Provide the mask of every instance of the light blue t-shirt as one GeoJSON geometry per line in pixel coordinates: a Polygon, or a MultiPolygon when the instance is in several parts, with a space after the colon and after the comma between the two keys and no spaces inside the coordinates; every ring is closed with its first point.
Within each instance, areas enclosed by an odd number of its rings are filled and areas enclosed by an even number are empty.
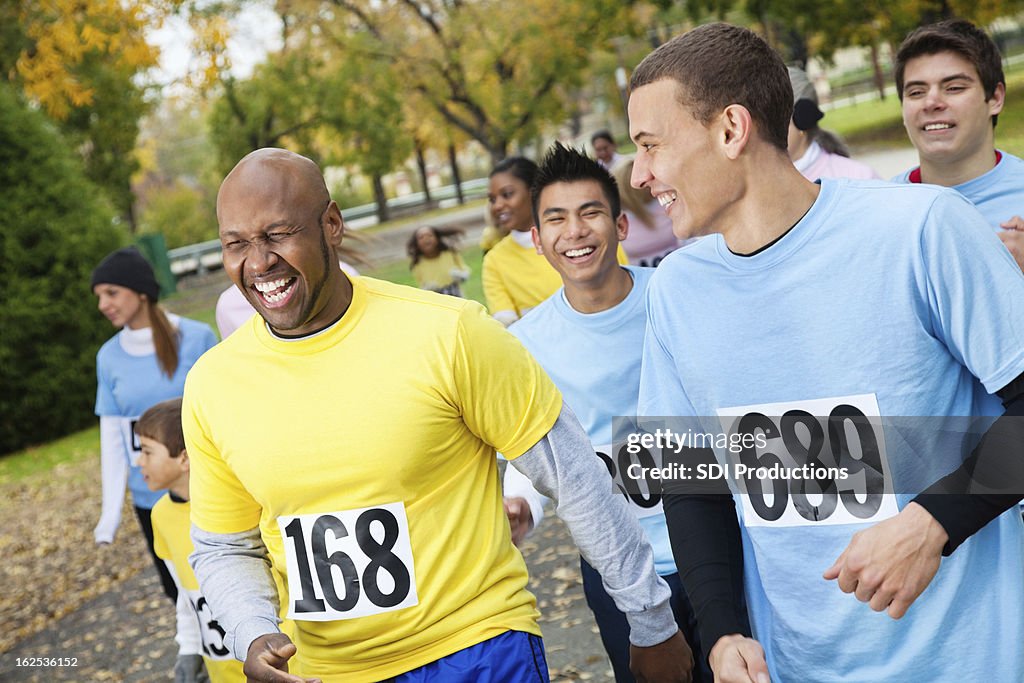
{"type": "MultiPolygon", "coordinates": [[[[647,286],[654,269],[624,266],[633,277],[633,287],[625,299],[613,308],[593,314],[580,313],[570,306],[562,288],[509,328],[548,373],[583,426],[596,450],[605,456],[605,464],[618,472],[619,464],[610,447],[613,442],[613,418],[617,416],[635,416],[639,389],[641,357],[646,323],[645,296],[647,286]]],[[[659,494],[627,498],[653,548],[656,573],[663,576],[676,573],[659,494]]]]}
{"type": "Polygon", "coordinates": [[[150,510],[166,491],[150,491],[137,464],[141,448],[137,437],[134,433],[134,424],[145,411],[157,403],[182,396],[186,374],[202,354],[216,343],[216,338],[208,325],[181,317],[177,323],[180,331],[179,362],[173,377],[169,378],[161,371],[155,354],[133,355],[126,352],[119,340],[122,331],[104,343],[97,354],[97,370],[98,382],[95,415],[119,418],[124,453],[130,464],[128,486],[135,506],[150,510]]]}
{"type": "MultiPolygon", "coordinates": [[[[957,191],[971,201],[984,216],[991,227],[996,230],[1001,230],[1000,225],[1014,216],[1024,216],[1024,160],[1000,149],[1001,159],[991,170],[976,178],[951,188],[957,191]]],[[[909,177],[914,168],[893,178],[893,182],[902,183],[910,183],[909,177]]]]}
{"type": "MultiPolygon", "coordinates": [[[[879,426],[863,436],[881,441],[895,499],[871,511],[844,497],[832,508],[800,512],[795,492],[778,496],[785,506],[782,518],[767,497],[735,496],[744,550],[746,596],[755,636],[764,646],[773,682],[842,681],[984,681],[1018,683],[1024,679],[1024,528],[1016,508],[997,518],[944,559],[934,580],[900,621],[875,612],[822,577],[858,531],[894,513],[925,487],[958,467],[967,452],[963,443],[912,426],[926,423],[897,416],[993,416],[1003,409],[994,393],[1024,372],[1024,275],[980,215],[960,194],[934,186],[823,179],[819,198],[796,226],[768,249],[747,258],[731,253],[719,235],[667,256],[650,282],[639,410],[643,416],[701,416],[709,431],[737,416],[776,416],[803,409],[811,415],[881,415],[909,424],[909,432],[879,426]]],[[[770,417],[768,451],[796,465],[807,458],[808,433],[770,417]]],[[[819,432],[818,459],[830,465],[828,451],[842,435],[854,439],[853,419],[841,430],[819,432]]]]}

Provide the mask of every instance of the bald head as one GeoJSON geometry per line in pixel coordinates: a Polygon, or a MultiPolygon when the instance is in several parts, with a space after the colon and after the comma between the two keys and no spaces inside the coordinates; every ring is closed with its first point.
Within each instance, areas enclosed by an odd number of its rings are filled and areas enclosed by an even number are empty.
{"type": "Polygon", "coordinates": [[[294,214],[320,213],[331,198],[319,167],[308,158],[287,150],[276,148],[263,148],[250,153],[241,160],[224,179],[218,192],[217,205],[218,219],[222,218],[223,207],[230,200],[245,203],[249,201],[272,202],[294,214]]]}

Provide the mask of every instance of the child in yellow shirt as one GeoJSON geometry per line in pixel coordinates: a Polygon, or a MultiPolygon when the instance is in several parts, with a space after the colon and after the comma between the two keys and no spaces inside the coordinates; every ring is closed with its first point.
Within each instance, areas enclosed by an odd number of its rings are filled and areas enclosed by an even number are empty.
{"type": "Polygon", "coordinates": [[[211,608],[200,592],[197,580],[188,563],[188,556],[194,551],[190,535],[189,460],[184,444],[181,423],[181,397],[159,403],[146,411],[136,423],[134,429],[141,442],[140,467],[147,486],[152,490],[167,489],[168,493],[158,500],[152,511],[155,552],[167,565],[178,586],[178,611],[176,640],[180,647],[175,669],[175,681],[224,683],[245,681],[241,663],[235,659],[224,643],[225,633],[213,616],[211,608]]]}
{"type": "Polygon", "coordinates": [[[463,230],[456,228],[438,228],[424,225],[413,234],[407,244],[407,248],[411,261],[411,270],[420,288],[462,298],[461,283],[469,278],[471,270],[464,262],[455,245],[455,240],[463,234],[463,230]]]}

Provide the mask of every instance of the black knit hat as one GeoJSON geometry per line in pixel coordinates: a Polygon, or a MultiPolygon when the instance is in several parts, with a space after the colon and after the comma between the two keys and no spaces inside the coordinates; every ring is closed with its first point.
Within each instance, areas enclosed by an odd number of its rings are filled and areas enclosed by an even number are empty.
{"type": "Polygon", "coordinates": [[[126,287],[146,296],[153,302],[157,302],[159,295],[159,285],[155,277],[152,267],[135,247],[125,247],[113,252],[103,259],[93,271],[91,277],[91,289],[100,284],[112,284],[126,287]]]}

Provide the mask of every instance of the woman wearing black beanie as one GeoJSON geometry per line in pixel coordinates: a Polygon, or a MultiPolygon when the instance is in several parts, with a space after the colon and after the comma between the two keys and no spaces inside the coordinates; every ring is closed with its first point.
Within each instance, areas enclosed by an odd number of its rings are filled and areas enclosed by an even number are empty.
{"type": "Polygon", "coordinates": [[[203,323],[167,314],[158,304],[159,288],[151,266],[133,246],[110,253],[92,272],[91,287],[98,300],[98,308],[120,331],[103,345],[97,355],[98,390],[95,410],[100,419],[102,485],[103,491],[101,517],[94,531],[95,541],[100,544],[111,543],[119,525],[126,483],[131,492],[134,508],[168,596],[175,600],[177,589],[164,563],[154,555],[150,510],[165,491],[150,491],[137,464],[140,448],[132,426],[144,411],[156,403],[182,396],[186,374],[198,357],[217,342],[212,330],[203,323]]]}

